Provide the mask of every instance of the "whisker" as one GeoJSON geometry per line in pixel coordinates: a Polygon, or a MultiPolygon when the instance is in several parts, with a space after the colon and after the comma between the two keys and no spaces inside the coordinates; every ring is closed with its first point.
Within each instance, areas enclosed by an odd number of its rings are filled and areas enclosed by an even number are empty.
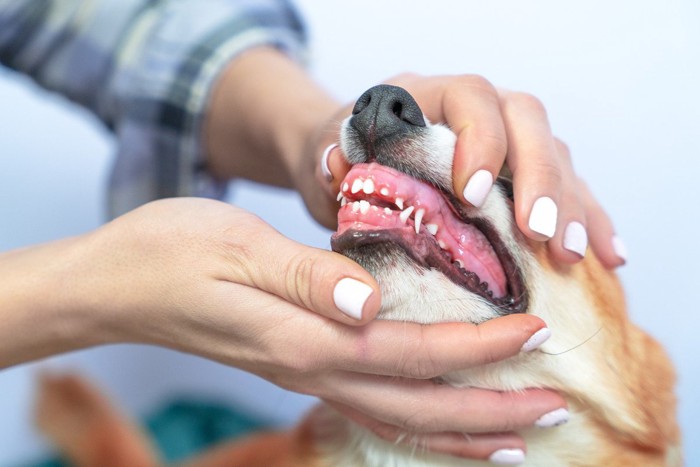
{"type": "Polygon", "coordinates": [[[582,342],[566,350],[559,352],[547,352],[543,350],[539,351],[547,355],[554,356],[558,356],[576,349],[582,346],[588,342],[592,339],[602,331],[603,327],[602,326],[590,336],[582,342]]]}

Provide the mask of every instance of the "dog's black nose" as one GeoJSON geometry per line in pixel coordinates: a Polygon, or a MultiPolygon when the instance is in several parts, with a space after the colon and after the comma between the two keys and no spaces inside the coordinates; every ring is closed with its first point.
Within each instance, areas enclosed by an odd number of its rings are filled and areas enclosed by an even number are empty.
{"type": "Polygon", "coordinates": [[[350,121],[350,125],[372,146],[384,139],[404,134],[426,126],[424,117],[419,107],[411,95],[400,87],[388,85],[378,85],[367,90],[357,101],[352,112],[353,116],[350,121]]]}

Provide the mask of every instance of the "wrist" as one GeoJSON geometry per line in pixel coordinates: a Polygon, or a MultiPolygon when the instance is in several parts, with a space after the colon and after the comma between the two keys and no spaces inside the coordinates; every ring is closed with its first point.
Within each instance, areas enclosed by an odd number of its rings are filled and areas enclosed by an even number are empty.
{"type": "Polygon", "coordinates": [[[101,320],[97,310],[88,307],[90,291],[81,287],[79,270],[82,266],[83,237],[75,237],[4,253],[0,257],[0,296],[4,305],[0,311],[3,323],[0,329],[0,367],[9,366],[56,354],[105,343],[110,339],[101,328],[101,320]]]}

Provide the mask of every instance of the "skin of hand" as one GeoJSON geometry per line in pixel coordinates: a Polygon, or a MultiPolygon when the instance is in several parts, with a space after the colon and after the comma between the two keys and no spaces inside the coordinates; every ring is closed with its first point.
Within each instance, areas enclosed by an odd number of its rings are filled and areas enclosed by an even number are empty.
{"type": "Polygon", "coordinates": [[[257,217],[231,205],[212,200],[181,198],[152,202],[82,236],[0,255],[0,294],[4,299],[0,337],[0,366],[7,366],[65,351],[108,343],[133,342],[157,345],[192,353],[252,372],[284,388],[321,397],[338,410],[387,439],[396,440],[401,432],[417,433],[423,445],[451,454],[485,459],[496,449],[526,449],[521,438],[509,430],[531,426],[544,414],[567,405],[555,392],[540,390],[506,393],[436,384],[429,379],[452,370],[484,364],[513,356],[545,323],[531,315],[515,315],[496,319],[478,326],[462,323],[424,325],[373,320],[382,300],[375,280],[359,265],[336,253],[304,246],[287,239],[257,217]],[[362,320],[354,320],[338,310],[332,294],[339,282],[349,277],[367,284],[373,290],[364,304],[362,320]],[[476,433],[469,440],[462,433],[476,433]]]}

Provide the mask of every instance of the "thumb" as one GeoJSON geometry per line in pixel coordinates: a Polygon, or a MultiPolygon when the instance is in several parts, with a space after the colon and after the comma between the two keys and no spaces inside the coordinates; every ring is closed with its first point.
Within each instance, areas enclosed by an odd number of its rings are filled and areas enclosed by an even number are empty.
{"type": "Polygon", "coordinates": [[[276,295],[289,302],[339,322],[354,325],[365,324],[373,319],[379,310],[381,301],[379,286],[373,277],[357,263],[337,253],[307,246],[288,239],[272,228],[258,230],[251,236],[245,250],[249,261],[246,261],[243,277],[239,277],[239,282],[276,295]]]}

